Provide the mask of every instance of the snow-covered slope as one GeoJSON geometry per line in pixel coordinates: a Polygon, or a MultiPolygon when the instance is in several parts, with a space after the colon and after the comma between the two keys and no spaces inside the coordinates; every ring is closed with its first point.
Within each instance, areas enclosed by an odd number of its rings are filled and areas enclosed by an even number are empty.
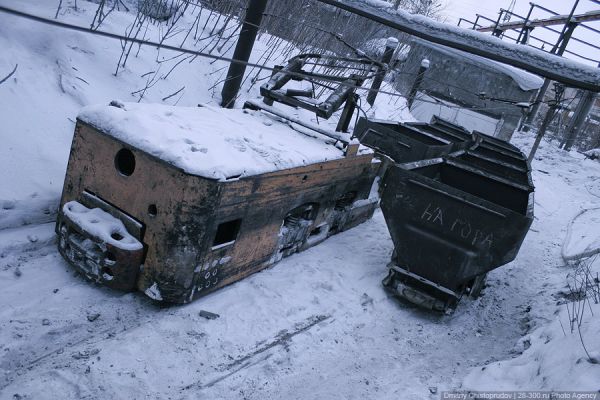
{"type": "MultiPolygon", "coordinates": [[[[536,218],[516,261],[491,273],[483,296],[476,300],[464,299],[453,315],[435,315],[388,297],[381,285],[393,247],[381,213],[377,213],[372,221],[330,239],[312,249],[286,259],[274,267],[182,307],[159,308],[142,294],[124,294],[91,284],[78,277],[57,252],[52,217],[61,188],[75,118],[82,105],[107,103],[114,98],[137,101],[131,93],[146,86],[147,74],[155,69],[156,49],[143,49],[116,78],[113,74],[120,50],[117,42],[39,25],[0,14],[0,77],[19,64],[16,74],[0,88],[0,269],[0,399],[195,398],[338,398],[439,399],[442,390],[527,387],[571,390],[600,387],[600,366],[587,362],[576,333],[557,331],[564,316],[565,276],[572,268],[565,266],[560,253],[570,221],[583,210],[600,208],[600,163],[558,150],[544,141],[532,170],[536,187],[536,218]],[[210,321],[198,315],[204,309],[221,315],[210,321]]],[[[168,79],[158,81],[141,101],[194,106],[200,103],[218,103],[211,89],[222,63],[184,62],[168,79]],[[184,86],[183,96],[161,100],[184,86]]],[[[33,0],[1,3],[53,17],[56,5],[53,1],[33,0]]],[[[79,11],[67,7],[63,19],[85,25],[91,21],[96,5],[79,0],[79,11]]],[[[585,317],[582,333],[584,344],[597,347],[598,317],[585,317]]],[[[401,105],[385,101],[377,105],[378,117],[405,118],[401,105]]],[[[104,27],[120,33],[133,16],[114,11],[104,27]]],[[[529,149],[533,138],[516,135],[517,144],[529,149]]],[[[589,245],[599,229],[573,230],[586,233],[589,245]]]]}

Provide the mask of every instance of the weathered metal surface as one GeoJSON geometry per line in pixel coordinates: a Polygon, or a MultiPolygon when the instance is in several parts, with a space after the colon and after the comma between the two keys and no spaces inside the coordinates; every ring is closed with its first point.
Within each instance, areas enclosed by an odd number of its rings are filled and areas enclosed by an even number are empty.
{"type": "Polygon", "coordinates": [[[407,127],[401,123],[382,120],[368,119],[360,117],[356,125],[354,131],[354,135],[361,143],[374,149],[378,152],[387,156],[396,162],[402,163],[438,157],[449,153],[456,148],[455,142],[407,127]]]}
{"type": "Polygon", "coordinates": [[[486,273],[514,259],[533,219],[533,187],[529,165],[523,154],[512,144],[483,134],[471,133],[459,126],[447,121],[433,118],[432,123],[405,123],[360,119],[354,134],[364,144],[373,146],[376,150],[395,161],[387,164],[382,187],[381,208],[395,246],[389,273],[383,284],[395,294],[421,306],[437,310],[453,307],[464,293],[475,295],[481,291],[486,273]]]}
{"type": "Polygon", "coordinates": [[[514,259],[533,219],[533,199],[532,188],[481,170],[459,160],[447,159],[408,171],[395,164],[388,169],[384,183],[381,207],[395,247],[392,263],[396,267],[385,283],[395,289],[398,283],[423,293],[424,299],[428,296],[438,299],[448,306],[452,306],[469,287],[476,278],[514,259]]]}
{"type": "Polygon", "coordinates": [[[346,102],[345,111],[340,118],[340,122],[338,126],[339,131],[346,131],[354,110],[354,93],[363,83],[367,79],[373,76],[379,69],[386,69],[382,63],[366,58],[352,58],[332,56],[313,53],[307,53],[298,55],[289,60],[287,65],[272,75],[269,81],[261,86],[260,90],[264,103],[270,106],[275,101],[294,107],[300,107],[316,113],[317,116],[326,119],[330,118],[346,102]],[[305,99],[314,95],[313,91],[289,89],[281,90],[291,80],[301,81],[305,80],[314,84],[324,81],[330,92],[328,97],[323,102],[313,98],[305,99]],[[319,69],[323,66],[325,73],[314,72],[315,68],[319,69]],[[344,74],[347,70],[358,71],[350,74],[344,74]],[[312,66],[305,70],[302,68],[306,65],[312,66]]]}
{"type": "Polygon", "coordinates": [[[105,242],[99,237],[94,235],[72,220],[65,214],[60,212],[56,227],[57,233],[59,237],[58,248],[61,255],[82,274],[89,279],[115,289],[131,291],[135,288],[138,275],[144,257],[144,251],[143,247],[137,250],[128,250],[117,247],[105,242]]]}
{"type": "MultiPolygon", "coordinates": [[[[133,285],[154,299],[176,303],[185,303],[271,265],[286,254],[278,248],[279,234],[287,214],[306,203],[316,204],[315,214],[300,237],[302,243],[296,250],[303,250],[338,232],[371,218],[377,203],[366,201],[380,164],[372,161],[372,154],[349,156],[340,159],[239,179],[221,182],[190,175],[155,157],[101,133],[78,120],[75,131],[60,207],[71,200],[84,203],[91,193],[99,201],[110,205],[112,215],[123,221],[130,233],[141,232],[145,251],[142,267],[137,274],[133,285]],[[135,160],[135,169],[128,177],[115,168],[115,155],[124,148],[130,150],[135,160]],[[223,226],[238,229],[229,239],[221,243],[217,239],[223,235],[223,226]],[[338,201],[352,193],[353,202],[340,208],[338,201]]],[[[59,233],[64,220],[62,214],[57,225],[59,233]]],[[[85,239],[85,232],[77,232],[85,239]]]]}

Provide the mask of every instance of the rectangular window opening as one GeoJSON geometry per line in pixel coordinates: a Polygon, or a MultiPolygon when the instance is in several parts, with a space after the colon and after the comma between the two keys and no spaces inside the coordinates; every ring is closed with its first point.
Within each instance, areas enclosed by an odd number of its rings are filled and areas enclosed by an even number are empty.
{"type": "Polygon", "coordinates": [[[232,244],[236,240],[241,224],[242,219],[237,219],[230,221],[224,222],[219,225],[214,239],[213,245],[213,249],[216,247],[222,247],[226,245],[232,244]]]}

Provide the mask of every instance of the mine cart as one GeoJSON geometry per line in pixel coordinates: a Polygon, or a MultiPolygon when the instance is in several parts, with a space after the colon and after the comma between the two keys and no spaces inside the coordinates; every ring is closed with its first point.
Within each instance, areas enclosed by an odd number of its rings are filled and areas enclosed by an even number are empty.
{"type": "Polygon", "coordinates": [[[447,132],[452,133],[462,140],[467,140],[473,133],[481,137],[484,143],[492,145],[508,151],[518,156],[522,155],[521,154],[520,150],[515,146],[509,142],[486,134],[482,132],[476,131],[470,132],[462,126],[449,121],[438,116],[433,115],[429,124],[434,128],[447,132]]]}
{"type": "Polygon", "coordinates": [[[515,163],[519,164],[526,159],[520,150],[513,145],[505,141],[477,131],[470,133],[451,130],[444,126],[439,124],[417,123],[404,123],[403,125],[419,131],[439,138],[439,139],[451,141],[457,143],[463,143],[473,141],[480,141],[479,151],[486,155],[496,157],[501,160],[511,163],[515,163]]]}
{"type": "MultiPolygon", "coordinates": [[[[459,129],[447,122],[443,123],[438,122],[441,120],[432,119],[435,123],[430,124],[426,123],[411,123],[399,124],[412,130],[439,138],[441,140],[451,141],[455,143],[453,151],[462,149],[470,153],[462,158],[468,160],[478,166],[484,168],[492,163],[506,167],[506,172],[507,176],[511,176],[526,180],[529,173],[529,165],[525,156],[517,147],[503,140],[476,131],[471,133],[463,129],[459,129]]],[[[491,168],[498,171],[497,167],[491,168]]],[[[399,160],[399,162],[404,162],[404,160],[399,160]]]]}
{"type": "Polygon", "coordinates": [[[383,186],[381,207],[395,247],[388,276],[384,281],[385,286],[401,297],[425,307],[437,310],[445,310],[453,307],[463,294],[468,293],[475,295],[480,290],[486,273],[514,259],[533,219],[533,186],[496,174],[491,173],[451,157],[430,162],[389,166],[383,186]]]}
{"type": "Polygon", "coordinates": [[[481,148],[467,149],[463,154],[449,156],[473,167],[509,180],[512,182],[531,187],[533,187],[529,166],[525,159],[523,163],[516,164],[514,163],[509,163],[496,159],[498,158],[487,156],[481,154],[481,148]]]}
{"type": "Polygon", "coordinates": [[[341,143],[316,133],[307,136],[257,111],[228,110],[209,107],[188,108],[114,102],[109,106],[95,106],[84,109],[78,117],[69,160],[56,228],[59,239],[59,252],[85,277],[110,287],[125,290],[139,289],[155,300],[184,303],[269,266],[286,256],[319,243],[329,236],[359,224],[372,217],[378,198],[368,196],[379,166],[371,150],[354,143],[341,143]]]}
{"type": "Polygon", "coordinates": [[[444,120],[434,118],[431,123],[412,122],[403,123],[360,118],[353,134],[364,144],[371,146],[381,155],[391,159],[386,165],[383,183],[381,208],[395,247],[384,286],[397,295],[422,306],[437,310],[452,309],[463,294],[477,295],[483,287],[486,273],[514,259],[533,219],[533,187],[529,165],[523,154],[514,145],[480,133],[471,133],[459,126],[444,120]]]}
{"type": "Polygon", "coordinates": [[[354,135],[361,143],[374,149],[377,153],[390,157],[393,161],[402,163],[439,157],[458,149],[463,142],[442,137],[412,127],[398,122],[374,119],[369,119],[361,117],[358,121],[354,129],[354,135]]]}

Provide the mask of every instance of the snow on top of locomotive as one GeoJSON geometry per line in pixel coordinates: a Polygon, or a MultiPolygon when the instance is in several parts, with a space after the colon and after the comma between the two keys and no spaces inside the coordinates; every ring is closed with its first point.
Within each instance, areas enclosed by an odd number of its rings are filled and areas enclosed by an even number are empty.
{"type": "Polygon", "coordinates": [[[259,112],[236,109],[232,110],[208,106],[194,107],[185,107],[154,104],[124,103],[115,100],[109,105],[95,105],[86,107],[78,114],[78,119],[102,132],[163,160],[190,174],[221,181],[249,176],[343,158],[345,152],[315,132],[313,137],[298,132],[286,124],[273,119],[259,112]]]}

